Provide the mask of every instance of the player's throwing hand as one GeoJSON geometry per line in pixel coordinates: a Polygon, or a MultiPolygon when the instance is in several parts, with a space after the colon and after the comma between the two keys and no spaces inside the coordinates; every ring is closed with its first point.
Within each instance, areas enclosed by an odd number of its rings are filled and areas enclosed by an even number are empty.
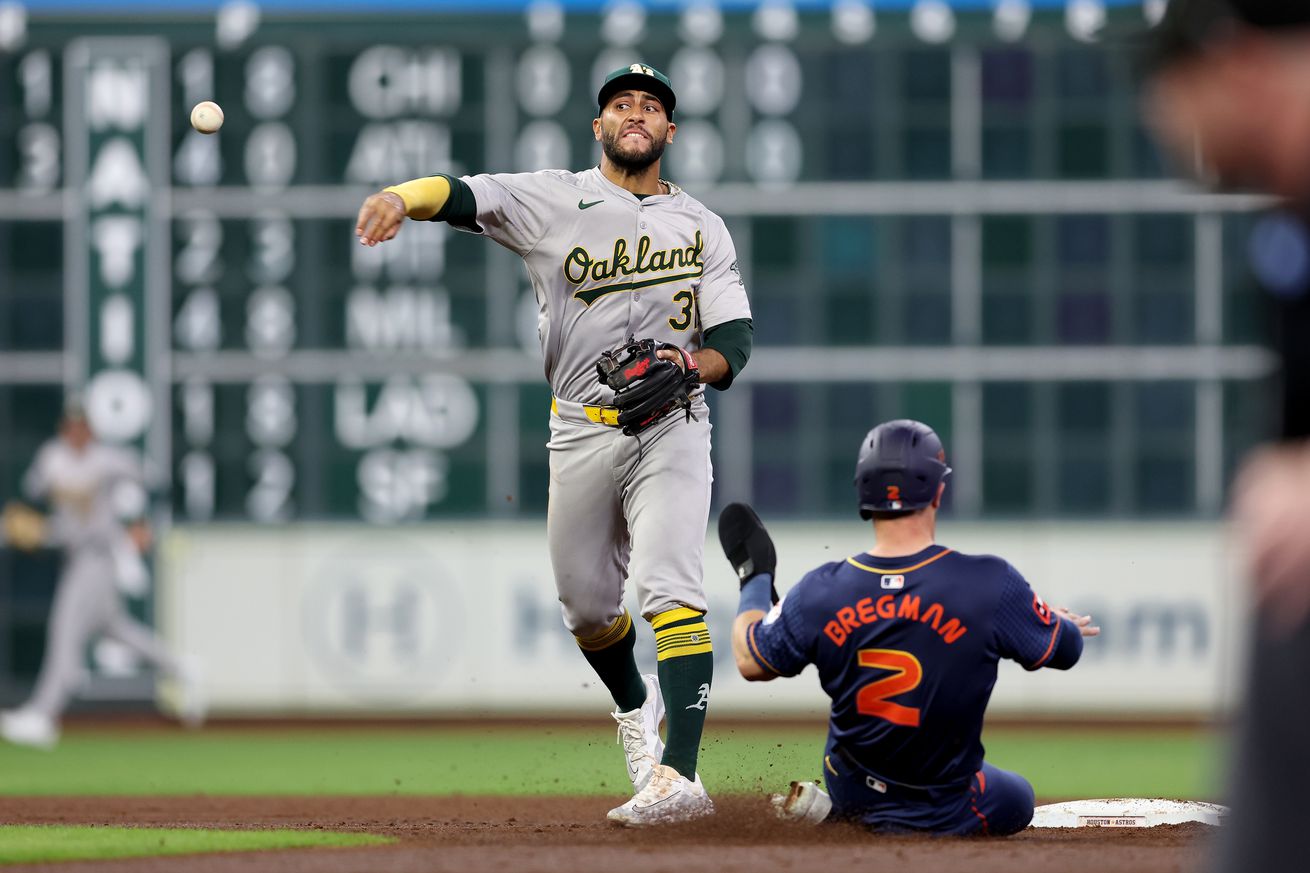
{"type": "Polygon", "coordinates": [[[407,216],[405,202],[397,193],[384,191],[369,196],[364,202],[359,212],[355,231],[361,243],[370,247],[395,237],[407,216]]]}

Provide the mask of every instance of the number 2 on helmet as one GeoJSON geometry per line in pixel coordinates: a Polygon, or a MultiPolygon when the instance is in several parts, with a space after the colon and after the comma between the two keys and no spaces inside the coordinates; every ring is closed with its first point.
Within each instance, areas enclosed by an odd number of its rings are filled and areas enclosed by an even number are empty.
{"type": "Polygon", "coordinates": [[[891,501],[898,501],[901,499],[899,486],[895,485],[888,485],[886,488],[886,498],[891,501]]]}

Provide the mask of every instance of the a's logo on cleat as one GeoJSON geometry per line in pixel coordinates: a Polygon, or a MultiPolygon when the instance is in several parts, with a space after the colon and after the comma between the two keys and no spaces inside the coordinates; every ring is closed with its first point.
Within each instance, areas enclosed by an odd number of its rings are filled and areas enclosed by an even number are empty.
{"type": "Polygon", "coordinates": [[[702,711],[706,711],[710,689],[710,683],[702,683],[698,689],[699,697],[698,701],[685,707],[685,709],[697,709],[702,711]]]}

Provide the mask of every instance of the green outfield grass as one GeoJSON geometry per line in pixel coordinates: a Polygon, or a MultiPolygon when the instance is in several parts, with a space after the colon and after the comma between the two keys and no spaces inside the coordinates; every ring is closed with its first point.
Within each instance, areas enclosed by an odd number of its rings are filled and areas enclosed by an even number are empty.
{"type": "Polygon", "coordinates": [[[237,831],[81,826],[16,826],[0,826],[0,864],[90,860],[219,852],[270,850],[291,848],[378,845],[395,842],[389,838],[368,834],[281,830],[275,831],[237,831]]]}
{"type": "MultiPolygon", "coordinates": [[[[52,753],[0,745],[0,793],[10,795],[316,795],[445,794],[490,795],[593,794],[618,796],[629,792],[612,732],[601,728],[562,727],[266,729],[254,728],[184,731],[74,728],[52,753]]],[[[993,730],[985,735],[989,762],[1027,775],[1040,797],[1149,796],[1208,799],[1219,793],[1220,739],[1205,730],[993,730]]],[[[716,728],[709,725],[699,770],[711,793],[774,791],[794,779],[819,777],[823,728],[716,728]]]]}

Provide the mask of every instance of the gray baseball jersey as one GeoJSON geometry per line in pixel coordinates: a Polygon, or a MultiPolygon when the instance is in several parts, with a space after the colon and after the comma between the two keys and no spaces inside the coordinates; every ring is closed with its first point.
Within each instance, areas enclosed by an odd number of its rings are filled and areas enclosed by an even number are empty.
{"type": "Polygon", "coordinates": [[[677,186],[670,184],[671,194],[639,198],[608,180],[597,167],[578,173],[559,170],[465,177],[477,200],[477,221],[483,234],[523,257],[539,304],[538,328],[547,379],[557,398],[591,404],[609,403],[613,393],[596,380],[595,363],[601,353],[621,345],[629,336],[650,337],[692,350],[699,350],[703,331],[726,322],[751,316],[732,241],[722,219],[677,186]]]}
{"type": "Polygon", "coordinates": [[[111,542],[124,534],[114,506],[114,489],[123,484],[144,487],[144,475],[138,458],[129,450],[90,442],[82,451],[76,451],[64,440],[56,438],[48,441],[42,446],[23,480],[24,491],[30,498],[49,501],[52,510],[50,518],[54,543],[74,550],[86,548],[108,548],[111,542]]]}
{"type": "Polygon", "coordinates": [[[143,469],[134,452],[93,442],[78,452],[61,439],[52,439],[42,446],[23,480],[24,490],[32,499],[47,499],[51,505],[51,544],[64,547],[66,554],[48,625],[45,655],[32,697],[23,708],[57,720],[82,680],[85,652],[90,640],[102,635],[118,641],[166,673],[176,676],[180,666],[149,629],[132,617],[123,606],[116,589],[127,574],[141,574],[135,582],[144,585],[144,565],[116,512],[114,492],[122,484],[144,487],[143,469]]]}
{"type": "Polygon", "coordinates": [[[613,391],[598,382],[595,365],[599,355],[631,338],[652,338],[696,351],[706,329],[751,315],[733,244],[722,219],[678,187],[670,184],[670,193],[638,198],[593,168],[579,173],[558,170],[465,177],[476,198],[478,231],[523,257],[539,304],[538,328],[547,379],[556,398],[551,423],[548,540],[565,623],[576,636],[587,636],[607,629],[622,613],[623,591],[628,578],[637,586],[642,613],[648,618],[681,605],[703,611],[702,554],[710,500],[710,427],[704,398],[695,398],[693,421],[677,412],[636,438],[589,419],[584,406],[610,404],[613,391]]]}

